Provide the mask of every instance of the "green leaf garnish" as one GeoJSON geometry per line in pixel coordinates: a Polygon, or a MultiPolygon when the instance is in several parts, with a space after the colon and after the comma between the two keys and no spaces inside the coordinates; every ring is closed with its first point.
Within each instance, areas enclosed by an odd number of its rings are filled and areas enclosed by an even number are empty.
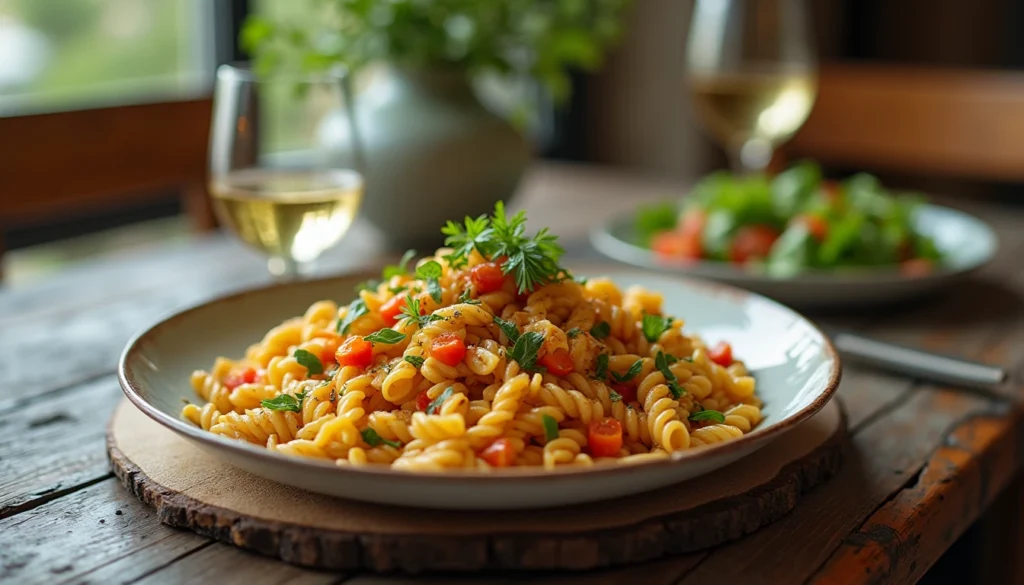
{"type": "Polygon", "coordinates": [[[545,441],[549,442],[558,438],[558,423],[554,418],[544,413],[541,417],[545,436],[545,441]]]}
{"type": "Polygon", "coordinates": [[[301,412],[302,403],[307,393],[303,391],[296,394],[297,395],[282,394],[271,399],[266,399],[261,401],[261,406],[270,410],[280,411],[301,412]]]}
{"type": "Polygon", "coordinates": [[[438,262],[431,260],[418,267],[416,271],[416,278],[426,281],[427,285],[427,291],[437,304],[442,301],[442,290],[439,283],[439,279],[443,273],[442,266],[438,262]]]}
{"type": "Polygon", "coordinates": [[[566,330],[566,334],[569,339],[573,339],[582,333],[581,329],[577,327],[574,327],[567,331],[566,330]]]}
{"type": "Polygon", "coordinates": [[[364,301],[360,297],[349,304],[347,312],[343,319],[339,320],[336,329],[338,333],[346,334],[353,323],[360,317],[368,313],[369,311],[364,301]]]}
{"type": "Polygon", "coordinates": [[[715,410],[703,410],[692,413],[689,418],[692,421],[712,420],[720,424],[725,423],[725,417],[723,413],[715,410]]]}
{"type": "Polygon", "coordinates": [[[609,392],[609,395],[611,402],[619,402],[622,400],[622,396],[618,393],[613,390],[609,392]]]}
{"type": "Polygon", "coordinates": [[[663,203],[653,206],[641,207],[636,214],[634,222],[634,229],[640,245],[647,246],[651,238],[658,233],[674,229],[677,221],[678,211],[673,203],[663,203]]]}
{"type": "Polygon", "coordinates": [[[599,354],[596,359],[596,366],[594,376],[597,379],[605,379],[609,363],[609,354],[599,354]]]}
{"type": "Polygon", "coordinates": [[[408,294],[405,299],[406,301],[401,309],[401,314],[405,316],[403,320],[416,324],[420,329],[430,323],[442,319],[440,316],[432,314],[425,315],[421,314],[421,307],[419,299],[408,294]]]}
{"type": "Polygon", "coordinates": [[[663,333],[669,329],[673,321],[672,317],[665,317],[644,313],[642,320],[642,331],[647,341],[653,343],[657,341],[663,333]]]}
{"type": "Polygon", "coordinates": [[[317,375],[323,373],[323,365],[319,357],[308,351],[303,349],[296,349],[293,355],[297,362],[306,368],[309,375],[317,375]]]}
{"type": "Polygon", "coordinates": [[[400,332],[392,329],[382,329],[364,337],[364,340],[372,342],[387,344],[392,345],[400,342],[406,338],[406,334],[400,332]]]}
{"type": "Polygon", "coordinates": [[[666,379],[667,385],[674,398],[678,399],[686,394],[686,390],[679,385],[677,378],[673,372],[669,368],[669,364],[677,362],[678,358],[669,354],[659,351],[655,358],[655,367],[663,374],[666,379]]]}
{"type": "Polygon", "coordinates": [[[544,337],[541,333],[535,332],[528,332],[521,335],[515,342],[512,348],[509,352],[509,357],[519,363],[520,367],[525,370],[535,370],[537,357],[538,352],[544,341],[544,337]]]}
{"type": "Polygon", "coordinates": [[[640,372],[643,365],[643,360],[638,358],[630,367],[625,374],[619,375],[618,373],[612,372],[612,376],[618,383],[626,382],[636,377],[640,372]]]}
{"type": "Polygon", "coordinates": [[[413,356],[404,356],[403,360],[411,364],[417,368],[423,367],[422,366],[425,361],[424,357],[417,356],[413,356]]]}
{"type": "Polygon", "coordinates": [[[471,297],[472,291],[470,288],[466,288],[462,293],[458,299],[459,303],[471,304],[472,305],[478,305],[482,302],[471,297]]]}
{"type": "Polygon", "coordinates": [[[515,324],[504,320],[494,315],[493,321],[502,331],[510,341],[511,343],[515,344],[520,336],[519,330],[515,324]]]}
{"type": "Polygon", "coordinates": [[[449,386],[446,390],[431,402],[426,409],[426,414],[436,414],[446,400],[452,396],[454,392],[453,387],[449,386]]]}
{"type": "Polygon", "coordinates": [[[683,396],[687,393],[685,389],[680,386],[676,380],[673,380],[668,382],[669,389],[673,396],[677,400],[683,396]]]}
{"type": "Polygon", "coordinates": [[[611,332],[611,328],[610,324],[606,321],[601,321],[593,326],[590,331],[590,334],[597,339],[603,339],[607,337],[611,332]]]}
{"type": "Polygon", "coordinates": [[[453,252],[444,257],[453,268],[459,268],[467,263],[469,256],[475,248],[486,256],[491,234],[489,228],[489,220],[487,216],[483,215],[476,218],[464,217],[464,227],[450,220],[440,231],[446,236],[445,245],[453,247],[453,252]]]}
{"type": "Polygon", "coordinates": [[[408,288],[404,285],[402,285],[398,286],[388,287],[388,291],[394,295],[396,295],[406,290],[408,288]]]}
{"type": "Polygon", "coordinates": [[[374,447],[383,444],[396,448],[400,448],[402,446],[401,442],[387,440],[383,438],[372,428],[367,428],[360,432],[363,439],[369,446],[374,447]]]}
{"type": "Polygon", "coordinates": [[[389,279],[395,276],[400,276],[408,273],[407,264],[415,257],[416,251],[412,249],[408,249],[403,255],[398,265],[388,265],[383,269],[382,276],[385,279],[389,279]]]}

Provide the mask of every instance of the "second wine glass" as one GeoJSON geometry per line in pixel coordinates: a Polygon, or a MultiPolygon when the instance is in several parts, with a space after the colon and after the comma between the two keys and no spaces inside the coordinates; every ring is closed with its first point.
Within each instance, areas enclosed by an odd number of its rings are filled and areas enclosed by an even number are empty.
{"type": "Polygon", "coordinates": [[[811,35],[808,9],[804,0],[695,0],[686,55],[689,89],[697,115],[704,126],[727,151],[733,169],[738,172],[761,172],[769,163],[776,147],[788,140],[805,122],[812,108],[817,92],[816,62],[811,35]]]}

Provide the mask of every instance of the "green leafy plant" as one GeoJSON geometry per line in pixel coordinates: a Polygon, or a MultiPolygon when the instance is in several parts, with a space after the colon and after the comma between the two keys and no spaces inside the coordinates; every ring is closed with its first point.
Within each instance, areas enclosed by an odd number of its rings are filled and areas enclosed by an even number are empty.
{"type": "Polygon", "coordinates": [[[544,85],[556,102],[566,99],[571,92],[570,71],[596,69],[601,65],[603,53],[621,34],[620,16],[628,0],[314,0],[302,14],[303,22],[252,16],[241,33],[241,45],[255,57],[259,69],[282,67],[313,71],[343,64],[354,70],[374,61],[387,61],[402,67],[456,69],[471,73],[528,74],[544,85]]]}

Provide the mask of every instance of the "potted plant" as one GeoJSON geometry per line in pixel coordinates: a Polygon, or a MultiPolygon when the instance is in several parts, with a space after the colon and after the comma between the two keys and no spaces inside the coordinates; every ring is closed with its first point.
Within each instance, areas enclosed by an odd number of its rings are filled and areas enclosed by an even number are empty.
{"type": "MultiPolygon", "coordinates": [[[[435,226],[451,218],[484,213],[498,200],[511,198],[528,163],[531,149],[511,122],[488,111],[477,98],[470,81],[481,74],[534,79],[556,105],[571,93],[570,73],[574,70],[593,70],[600,66],[604,50],[620,33],[619,15],[629,0],[317,0],[297,18],[250,18],[242,32],[242,45],[253,54],[258,69],[301,68],[307,71],[344,64],[355,74],[371,64],[385,64],[374,71],[372,83],[356,94],[354,111],[365,152],[366,194],[363,211],[394,247],[435,245],[435,226]]],[[[510,117],[522,128],[530,110],[528,106],[515,109],[510,117]]]]}

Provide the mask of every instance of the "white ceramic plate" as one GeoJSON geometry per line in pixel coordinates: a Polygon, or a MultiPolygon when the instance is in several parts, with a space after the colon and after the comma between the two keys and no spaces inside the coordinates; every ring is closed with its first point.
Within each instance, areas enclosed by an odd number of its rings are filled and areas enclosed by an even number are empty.
{"type": "Polygon", "coordinates": [[[778,301],[801,308],[862,305],[902,300],[940,289],[961,279],[991,260],[997,250],[997,239],[993,230],[981,220],[956,210],[925,204],[914,217],[915,227],[922,233],[933,238],[946,260],[941,268],[927,276],[912,278],[904,276],[895,268],[865,269],[840,269],[832,271],[810,271],[791,278],[781,279],[748,271],[726,262],[712,261],[689,262],[660,258],[649,249],[637,244],[631,216],[621,217],[591,231],[591,242],[599,252],[618,261],[645,268],[712,279],[766,295],[778,301]]]}
{"type": "Polygon", "coordinates": [[[284,456],[260,447],[205,432],[179,418],[183,399],[196,400],[188,379],[192,369],[208,368],[218,355],[237,356],[273,326],[290,317],[302,314],[311,303],[326,298],[348,303],[354,285],[366,275],[342,277],[273,286],[218,299],[171,316],[136,336],[127,346],[119,363],[119,378],[126,395],[144,413],[224,461],[252,473],[288,485],[330,495],[389,504],[446,509],[505,509],[546,507],[604,499],[642,492],[698,477],[747,456],[821,409],[832,396],[839,382],[840,362],[828,339],[806,319],[787,308],[756,295],[721,285],[651,274],[613,273],[611,278],[624,287],[635,283],[665,293],[665,311],[686,320],[686,331],[701,333],[709,343],[727,339],[755,374],[766,418],[753,432],[729,443],[678,453],[670,459],[637,464],[561,469],[550,473],[539,469],[502,469],[486,474],[463,472],[418,474],[382,468],[340,467],[317,460],[284,456]]]}

